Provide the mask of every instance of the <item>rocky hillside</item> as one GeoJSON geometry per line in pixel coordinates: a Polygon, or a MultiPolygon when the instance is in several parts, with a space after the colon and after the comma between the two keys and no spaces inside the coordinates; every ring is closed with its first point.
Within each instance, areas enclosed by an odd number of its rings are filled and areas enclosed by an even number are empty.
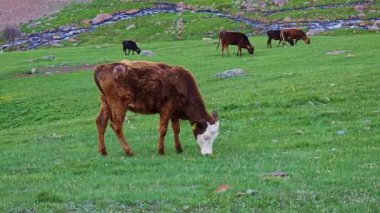
{"type": "Polygon", "coordinates": [[[91,0],[0,0],[0,29],[3,27],[8,25],[17,26],[21,23],[26,23],[32,20],[40,18],[44,16],[50,15],[63,9],[67,5],[74,2],[88,2],[91,0]]]}
{"type": "MultiPolygon", "coordinates": [[[[174,0],[160,1],[112,0],[107,1],[97,0],[82,0],[80,4],[66,6],[58,13],[22,24],[21,29],[25,34],[15,42],[4,42],[0,41],[2,49],[33,49],[42,46],[56,46],[92,44],[111,42],[117,42],[127,37],[135,40],[147,42],[160,40],[197,39],[204,37],[214,37],[220,29],[225,29],[242,31],[251,35],[265,34],[268,29],[275,29],[297,27],[305,29],[311,34],[331,32],[346,33],[378,33],[380,28],[380,3],[373,0],[244,0],[234,0],[204,1],[194,0],[183,2],[178,2],[174,0]]],[[[42,14],[41,11],[51,12],[74,1],[53,0],[46,3],[44,7],[38,8],[39,12],[34,14],[42,14]],[[57,3],[54,9],[53,2],[57,3]]],[[[15,8],[24,8],[22,12],[13,12],[13,14],[28,14],[27,9],[23,5],[15,8]]],[[[38,0],[32,0],[27,2],[37,4],[38,0]]],[[[28,9],[33,10],[35,4],[28,9]]],[[[16,4],[19,0],[15,0],[16,4]]]]}

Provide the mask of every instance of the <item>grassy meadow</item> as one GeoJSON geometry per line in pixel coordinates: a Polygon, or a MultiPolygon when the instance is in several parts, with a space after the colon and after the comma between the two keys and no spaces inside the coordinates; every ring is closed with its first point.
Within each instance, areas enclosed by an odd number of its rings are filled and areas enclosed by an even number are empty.
{"type": "MultiPolygon", "coordinates": [[[[266,37],[250,37],[256,48],[254,57],[243,51],[243,56],[221,57],[215,40],[194,40],[146,43],[140,42],[140,48],[156,53],[153,57],[136,55],[127,57],[123,55],[119,42],[17,52],[0,53],[0,198],[0,212],[279,212],[380,212],[380,144],[380,80],[379,60],[380,48],[379,35],[357,35],[353,36],[315,36],[311,38],[312,43],[309,47],[301,41],[297,46],[289,48],[277,48],[277,40],[273,44],[274,48],[266,49],[266,37]],[[109,156],[103,157],[97,153],[97,135],[95,121],[99,106],[99,93],[93,81],[93,72],[88,66],[125,59],[157,61],[183,66],[194,73],[208,110],[218,110],[221,124],[219,136],[214,144],[214,156],[204,157],[200,155],[188,122],[182,121],[181,137],[184,153],[180,154],[175,153],[172,132],[170,128],[166,137],[166,157],[157,154],[158,116],[129,113],[124,128],[125,134],[135,154],[133,158],[126,157],[111,129],[107,129],[106,140],[109,156]],[[245,69],[246,76],[222,79],[214,78],[216,73],[235,68],[245,69]],[[276,171],[287,172],[287,177],[272,177],[267,174],[276,171]],[[215,190],[225,183],[231,188],[218,194],[215,190]],[[347,50],[335,55],[326,54],[336,50],[347,50]],[[47,60],[45,56],[54,56],[52,60],[47,60]],[[71,71],[59,71],[64,67],[71,71]],[[245,193],[248,189],[256,193],[245,193]]],[[[236,52],[236,47],[230,46],[230,53],[236,52]]]]}

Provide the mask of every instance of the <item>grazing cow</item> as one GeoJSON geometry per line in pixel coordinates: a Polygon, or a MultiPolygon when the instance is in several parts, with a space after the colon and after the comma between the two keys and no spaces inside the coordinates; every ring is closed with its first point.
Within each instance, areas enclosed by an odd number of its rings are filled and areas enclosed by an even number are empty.
{"type": "Polygon", "coordinates": [[[212,145],[218,134],[219,126],[216,113],[209,114],[206,110],[202,97],[196,85],[196,81],[190,72],[181,67],[168,65],[161,63],[141,61],[132,61],[124,60],[117,63],[99,65],[95,69],[94,78],[95,82],[101,93],[101,100],[100,111],[96,120],[98,133],[98,151],[103,155],[107,155],[106,148],[104,142],[104,135],[109,119],[111,122],[111,126],[115,133],[123,149],[128,156],[132,156],[133,153],[126,140],[123,133],[123,124],[127,110],[138,113],[147,114],[160,114],[159,127],[158,152],[164,156],[164,138],[166,134],[169,121],[171,121],[174,135],[175,148],[177,152],[182,152],[182,147],[179,139],[180,125],[179,119],[189,120],[197,143],[199,145],[201,154],[206,155],[212,154],[212,145]]]}
{"type": "MultiPolygon", "coordinates": [[[[281,42],[281,39],[280,34],[281,30],[269,30],[268,32],[267,30],[268,39],[267,44],[267,48],[272,48],[271,41],[274,40],[279,40],[278,46],[278,48],[281,42]]],[[[292,47],[294,44],[294,40],[292,39],[286,39],[292,47]]]]}
{"type": "Polygon", "coordinates": [[[125,54],[125,55],[130,55],[129,54],[132,49],[132,54],[134,55],[135,50],[139,55],[141,51],[141,50],[134,41],[130,40],[125,40],[123,41],[122,42],[123,50],[125,54]],[[127,54],[127,50],[128,50],[128,54],[127,54]]]}
{"type": "Polygon", "coordinates": [[[237,45],[238,47],[237,55],[242,55],[241,52],[241,48],[246,48],[250,55],[254,53],[254,46],[251,45],[248,38],[245,34],[238,32],[228,32],[224,30],[224,31],[219,32],[219,42],[217,48],[217,50],[221,42],[222,47],[221,51],[221,55],[224,56],[224,49],[227,49],[227,52],[230,57],[229,49],[228,51],[228,45],[237,45]]]}
{"type": "Polygon", "coordinates": [[[297,40],[295,42],[296,45],[298,40],[302,40],[307,44],[309,45],[310,43],[310,38],[308,38],[305,32],[299,29],[283,29],[280,34],[282,43],[284,47],[286,43],[286,40],[291,39],[297,40]]]}

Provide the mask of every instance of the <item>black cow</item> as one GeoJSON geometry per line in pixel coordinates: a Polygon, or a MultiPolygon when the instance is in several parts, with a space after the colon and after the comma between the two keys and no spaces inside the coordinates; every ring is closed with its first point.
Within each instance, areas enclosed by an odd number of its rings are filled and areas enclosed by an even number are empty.
{"type": "Polygon", "coordinates": [[[137,46],[136,42],[135,42],[131,40],[124,40],[123,42],[122,40],[123,50],[125,54],[125,55],[130,55],[129,54],[132,49],[132,54],[134,55],[135,50],[139,55],[141,51],[141,49],[137,46]],[[127,54],[127,50],[128,50],[128,54],[127,54]]]}

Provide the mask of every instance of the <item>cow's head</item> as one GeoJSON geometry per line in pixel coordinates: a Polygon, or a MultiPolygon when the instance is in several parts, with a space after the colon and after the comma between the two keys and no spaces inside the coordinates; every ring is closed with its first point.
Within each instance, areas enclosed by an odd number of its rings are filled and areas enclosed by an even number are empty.
{"type": "Polygon", "coordinates": [[[200,148],[201,154],[204,155],[211,155],[212,153],[212,147],[215,140],[218,135],[219,131],[219,122],[217,119],[217,115],[214,111],[212,114],[213,122],[200,122],[196,121],[192,123],[192,127],[195,138],[196,136],[196,141],[200,148]]]}
{"type": "Polygon", "coordinates": [[[136,52],[139,54],[140,54],[141,50],[140,48],[137,48],[136,52]]]}
{"type": "Polygon", "coordinates": [[[254,52],[254,46],[248,45],[247,44],[247,49],[249,54],[253,54],[254,52]]]}
{"type": "Polygon", "coordinates": [[[308,38],[307,36],[305,37],[304,38],[305,43],[309,45],[310,43],[310,38],[308,38]]]}

